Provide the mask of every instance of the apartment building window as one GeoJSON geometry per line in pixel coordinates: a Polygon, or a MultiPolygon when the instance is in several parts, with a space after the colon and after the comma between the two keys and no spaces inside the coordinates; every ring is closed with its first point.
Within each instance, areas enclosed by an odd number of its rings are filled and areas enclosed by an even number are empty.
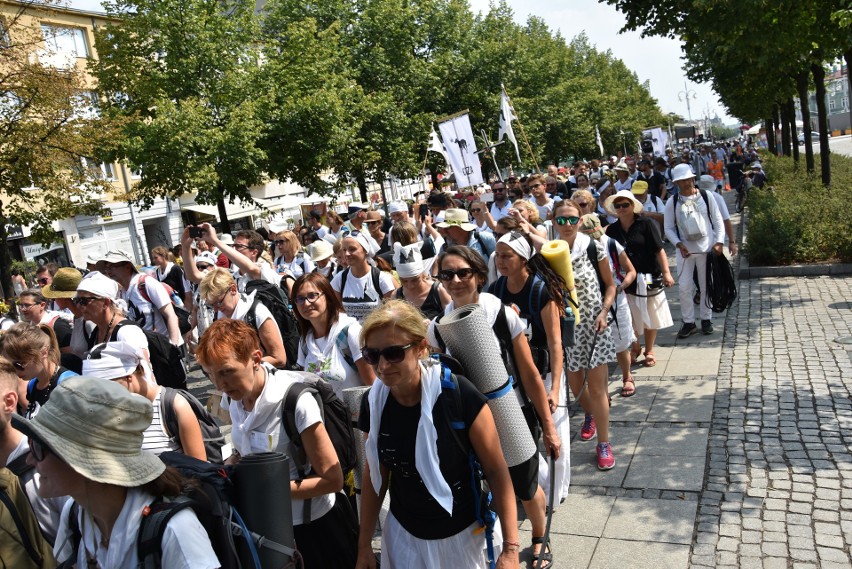
{"type": "Polygon", "coordinates": [[[841,106],[844,110],[848,110],[849,108],[849,96],[845,96],[841,98],[841,106]]]}
{"type": "Polygon", "coordinates": [[[51,24],[42,24],[41,27],[46,47],[49,52],[79,58],[89,57],[89,52],[84,30],[81,28],[65,27],[51,24]]]}
{"type": "Polygon", "coordinates": [[[77,93],[73,98],[72,103],[73,103],[75,116],[82,119],[93,120],[100,117],[100,101],[95,91],[85,90],[77,93]]]}
{"type": "Polygon", "coordinates": [[[828,104],[829,111],[833,111],[836,110],[837,105],[835,100],[832,98],[830,98],[829,101],[829,106],[828,104]]]}
{"type": "Polygon", "coordinates": [[[109,163],[99,163],[82,158],[81,159],[82,173],[86,173],[89,178],[93,180],[102,180],[111,181],[115,180],[114,166],[109,163]]]}

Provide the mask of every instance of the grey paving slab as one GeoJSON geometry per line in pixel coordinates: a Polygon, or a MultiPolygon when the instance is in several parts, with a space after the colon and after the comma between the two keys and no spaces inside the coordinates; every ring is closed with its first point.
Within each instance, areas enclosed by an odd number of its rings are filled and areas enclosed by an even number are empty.
{"type": "Polygon", "coordinates": [[[659,397],[664,398],[689,398],[709,396],[713,396],[716,391],[716,383],[715,379],[698,378],[700,379],[693,379],[674,381],[665,381],[661,383],[658,393],[659,397]]]}
{"type": "Polygon", "coordinates": [[[570,494],[565,501],[557,507],[553,515],[552,528],[552,533],[594,537],[601,537],[616,500],[614,496],[597,496],[570,494]]]}
{"type": "Polygon", "coordinates": [[[637,376],[634,382],[636,391],[633,396],[624,398],[619,395],[622,384],[620,380],[611,384],[617,388],[612,390],[613,404],[610,413],[611,420],[618,422],[633,422],[646,421],[660,385],[658,381],[645,381],[637,376]]]}
{"type": "Polygon", "coordinates": [[[652,422],[707,422],[711,420],[713,409],[714,397],[710,395],[685,398],[660,397],[659,392],[650,410],[648,420],[652,422]]]}
{"type": "MultiPolygon", "coordinates": [[[[596,444],[594,440],[586,442],[578,442],[578,434],[571,444],[572,460],[571,483],[576,485],[585,486],[620,487],[623,483],[641,431],[641,428],[622,426],[610,427],[610,438],[613,448],[613,454],[615,458],[615,467],[608,471],[602,472],[597,469],[596,444]]],[[[579,433],[579,425],[582,421],[582,415],[572,423],[572,427],[576,424],[579,433]]]]}
{"type": "Polygon", "coordinates": [[[600,539],[589,567],[591,569],[609,569],[620,568],[641,569],[684,569],[688,567],[690,549],[689,545],[682,545],[647,542],[600,539]]]}
{"type": "MultiPolygon", "coordinates": [[[[583,569],[589,566],[593,555],[598,545],[599,539],[592,537],[567,535],[551,534],[551,546],[554,558],[554,568],[572,568],[583,569]]],[[[531,536],[528,531],[520,531],[519,536],[523,548],[519,554],[520,567],[524,569],[538,569],[531,559],[531,550],[530,546],[531,536]]]]}
{"type": "Polygon", "coordinates": [[[636,454],[632,458],[628,472],[624,482],[624,487],[641,489],[650,488],[665,490],[686,491],[696,492],[701,490],[704,477],[705,457],[674,456],[651,456],[636,454]]]}
{"type": "Polygon", "coordinates": [[[705,457],[709,433],[709,428],[687,427],[645,427],[642,431],[635,451],[637,455],[646,456],[682,456],[705,457]]]}
{"type": "Polygon", "coordinates": [[[687,545],[691,544],[698,503],[694,502],[675,500],[632,498],[619,497],[613,506],[602,537],[613,539],[680,544],[687,545]]]}

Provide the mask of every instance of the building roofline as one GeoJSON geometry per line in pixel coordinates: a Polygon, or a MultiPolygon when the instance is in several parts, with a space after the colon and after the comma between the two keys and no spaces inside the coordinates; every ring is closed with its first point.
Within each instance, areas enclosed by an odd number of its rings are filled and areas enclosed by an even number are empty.
{"type": "Polygon", "coordinates": [[[0,4],[5,4],[14,6],[18,6],[25,9],[40,10],[65,13],[91,17],[96,17],[109,20],[119,20],[103,11],[85,10],[57,4],[46,4],[33,0],[0,0],[0,4]]]}

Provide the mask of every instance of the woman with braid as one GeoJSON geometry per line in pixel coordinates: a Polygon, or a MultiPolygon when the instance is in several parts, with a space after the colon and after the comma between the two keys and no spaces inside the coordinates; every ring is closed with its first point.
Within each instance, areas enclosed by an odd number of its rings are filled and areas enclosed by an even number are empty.
{"type": "MultiPolygon", "coordinates": [[[[563,386],[563,351],[561,319],[567,309],[562,291],[567,288],[562,277],[555,273],[546,260],[538,253],[530,236],[520,231],[514,230],[504,234],[498,241],[494,257],[497,270],[501,276],[490,286],[489,292],[500,298],[502,302],[515,308],[526,325],[530,347],[536,367],[545,385],[549,405],[557,431],[562,441],[567,442],[570,437],[566,403],[567,396],[563,386]]],[[[556,477],[554,501],[562,501],[567,495],[569,480],[569,452],[563,452],[551,475],[556,477]]],[[[543,488],[548,488],[548,484],[542,483],[543,488]]]]}

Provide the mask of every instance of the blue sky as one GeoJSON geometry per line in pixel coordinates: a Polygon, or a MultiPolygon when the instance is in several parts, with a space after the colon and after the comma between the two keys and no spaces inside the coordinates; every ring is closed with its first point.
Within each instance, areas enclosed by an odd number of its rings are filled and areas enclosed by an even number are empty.
{"type": "MultiPolygon", "coordinates": [[[[649,80],[651,92],[665,113],[672,112],[688,117],[686,102],[679,101],[679,95],[687,89],[696,96],[690,99],[692,119],[701,119],[707,112],[711,117],[718,114],[727,125],[735,121],[727,114],[710,85],[690,83],[684,87],[685,75],[682,68],[680,41],[663,38],[640,38],[639,33],[633,32],[622,34],[617,33],[624,25],[625,19],[616,9],[607,4],[601,4],[596,0],[507,0],[507,4],[514,10],[516,22],[523,23],[530,14],[543,18],[552,29],[561,31],[563,37],[569,39],[584,31],[595,46],[602,51],[611,50],[614,56],[623,60],[627,67],[635,71],[641,81],[649,80]]],[[[102,11],[100,0],[70,0],[70,6],[79,9],[102,11]]],[[[489,0],[469,0],[473,12],[488,11],[489,0]]]]}

